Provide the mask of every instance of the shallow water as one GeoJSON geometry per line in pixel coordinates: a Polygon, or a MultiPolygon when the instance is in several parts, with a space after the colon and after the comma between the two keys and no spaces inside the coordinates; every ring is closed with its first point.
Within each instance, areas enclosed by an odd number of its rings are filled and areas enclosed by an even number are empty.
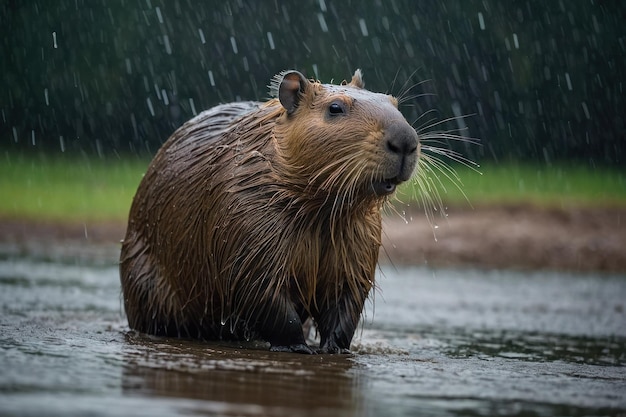
{"type": "Polygon", "coordinates": [[[122,311],[117,267],[111,259],[77,260],[65,257],[9,256],[0,259],[0,415],[41,416],[123,415],[328,416],[404,416],[413,415],[490,416],[498,415],[547,416],[626,415],[626,276],[602,276],[519,272],[382,267],[378,287],[354,342],[352,355],[333,356],[327,355],[310,356],[268,352],[263,344],[231,345],[146,337],[128,330],[122,311]]]}

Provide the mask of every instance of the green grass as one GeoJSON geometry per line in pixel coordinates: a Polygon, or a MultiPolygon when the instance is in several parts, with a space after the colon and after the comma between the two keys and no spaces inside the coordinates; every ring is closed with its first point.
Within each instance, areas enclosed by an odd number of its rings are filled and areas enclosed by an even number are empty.
{"type": "MultiPolygon", "coordinates": [[[[72,222],[97,221],[125,221],[134,193],[149,163],[146,159],[128,157],[118,158],[111,156],[101,159],[96,157],[28,155],[4,154],[0,160],[0,217],[72,222]]],[[[481,167],[479,173],[462,166],[455,166],[461,185],[461,190],[440,174],[443,188],[439,191],[445,205],[466,207],[496,204],[530,204],[542,206],[615,206],[626,207],[626,173],[618,168],[602,168],[592,169],[580,166],[561,164],[547,166],[509,163],[503,164],[490,163],[481,167]]],[[[409,184],[402,187],[400,200],[406,201],[408,196],[416,195],[415,185],[409,184]]]]}
{"type": "Polygon", "coordinates": [[[112,156],[104,159],[75,156],[24,156],[9,154],[3,156],[0,162],[0,217],[62,221],[72,222],[118,220],[126,219],[132,199],[149,161],[144,159],[130,158],[117,159],[112,156]]]}
{"type": "MultiPolygon", "coordinates": [[[[487,163],[474,170],[462,165],[453,165],[454,170],[458,176],[459,188],[448,178],[439,174],[441,183],[439,193],[444,203],[450,206],[478,206],[498,204],[528,204],[547,207],[569,206],[602,207],[626,206],[626,173],[623,169],[602,167],[596,168],[564,163],[548,165],[508,163],[503,164],[487,163]]],[[[416,184],[406,184],[400,191],[402,196],[416,196],[416,184]]]]}

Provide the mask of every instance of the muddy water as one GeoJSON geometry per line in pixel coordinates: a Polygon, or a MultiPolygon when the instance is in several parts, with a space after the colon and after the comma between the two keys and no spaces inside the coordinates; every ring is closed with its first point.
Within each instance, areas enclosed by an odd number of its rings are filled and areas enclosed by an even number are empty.
{"type": "Polygon", "coordinates": [[[602,276],[492,271],[469,271],[382,267],[378,288],[354,343],[352,356],[307,356],[267,352],[263,344],[231,345],[153,338],[128,331],[121,307],[117,268],[108,253],[88,261],[56,256],[4,256],[0,261],[0,415],[33,416],[131,415],[318,416],[511,415],[626,416],[626,276],[602,276]]]}

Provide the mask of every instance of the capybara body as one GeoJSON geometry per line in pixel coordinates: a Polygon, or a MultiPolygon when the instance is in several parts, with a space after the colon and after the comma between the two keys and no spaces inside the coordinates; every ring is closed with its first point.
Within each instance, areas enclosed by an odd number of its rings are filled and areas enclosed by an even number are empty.
{"type": "Polygon", "coordinates": [[[294,70],[275,76],[271,87],[274,98],[266,102],[240,102],[220,105],[198,115],[179,128],[157,153],[140,184],[131,208],[126,236],[122,245],[120,270],[125,309],[131,329],[151,334],[206,339],[261,339],[270,343],[272,350],[315,353],[305,340],[301,324],[312,317],[320,336],[319,352],[347,352],[367,297],[373,285],[381,238],[381,208],[399,183],[410,179],[419,155],[418,136],[398,110],[395,97],[366,91],[358,69],[349,84],[335,85],[311,81],[294,70]]]}

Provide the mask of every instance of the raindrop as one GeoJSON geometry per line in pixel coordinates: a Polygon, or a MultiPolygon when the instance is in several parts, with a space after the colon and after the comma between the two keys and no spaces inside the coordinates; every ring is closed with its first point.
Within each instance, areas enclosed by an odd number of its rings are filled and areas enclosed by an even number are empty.
{"type": "Polygon", "coordinates": [[[31,130],[31,142],[34,147],[36,144],[35,131],[33,130],[35,129],[31,130]]]}
{"type": "Polygon", "coordinates": [[[477,109],[478,111],[478,115],[482,117],[484,117],[484,114],[482,105],[480,101],[476,102],[477,109]]]}
{"type": "Polygon", "coordinates": [[[317,64],[312,64],[313,71],[316,79],[319,79],[318,66],[317,64]]]}
{"type": "Polygon", "coordinates": [[[451,106],[452,111],[455,117],[456,122],[458,127],[458,131],[462,134],[466,133],[467,126],[464,120],[462,112],[460,103],[458,101],[454,101],[451,106]]]}
{"type": "Polygon", "coordinates": [[[137,123],[136,118],[134,113],[131,113],[131,125],[132,123],[134,134],[135,132],[135,137],[137,137],[137,123]]]}
{"type": "Polygon", "coordinates": [[[322,31],[324,32],[328,32],[328,27],[325,21],[325,19],[322,13],[318,13],[317,15],[320,26],[322,31]]]}
{"type": "Polygon", "coordinates": [[[210,84],[211,86],[215,87],[215,82],[214,78],[213,73],[210,69],[208,72],[208,73],[210,84]]]}
{"type": "Polygon", "coordinates": [[[161,95],[163,99],[163,101],[165,105],[169,105],[169,99],[167,93],[165,89],[162,89],[161,91],[161,95]]]}
{"type": "Polygon", "coordinates": [[[126,71],[128,75],[132,74],[132,67],[131,62],[129,58],[126,58],[125,61],[126,67],[126,71]]]}
{"type": "Polygon", "coordinates": [[[285,23],[289,24],[290,22],[290,17],[287,9],[284,4],[281,8],[282,14],[283,12],[283,17],[285,21],[285,23]]]}
{"type": "Polygon", "coordinates": [[[454,63],[452,63],[451,68],[453,75],[453,76],[455,80],[458,85],[461,85],[462,83],[459,71],[457,65],[454,63]]]}
{"type": "Polygon", "coordinates": [[[594,29],[596,33],[600,33],[600,28],[597,19],[595,15],[592,15],[592,21],[594,29]]]}
{"type": "Polygon", "coordinates": [[[326,12],[327,10],[326,3],[325,5],[325,0],[319,0],[320,9],[322,12],[326,12]]]}
{"type": "Polygon", "coordinates": [[[583,110],[587,119],[589,120],[591,119],[587,104],[583,101],[581,105],[582,105],[583,110]]]}
{"type": "Polygon", "coordinates": [[[363,36],[366,37],[368,36],[368,31],[365,20],[362,18],[360,18],[359,21],[359,25],[363,36]]]}
{"type": "Polygon", "coordinates": [[[434,56],[436,55],[432,42],[430,38],[427,38],[426,42],[432,55],[434,56]]]}
{"type": "Polygon", "coordinates": [[[61,152],[65,152],[65,145],[63,136],[62,135],[59,137],[59,141],[61,152]]]}
{"type": "Polygon", "coordinates": [[[271,32],[267,32],[267,36],[269,44],[271,50],[274,50],[275,48],[275,46],[272,34],[271,32]]]}
{"type": "Polygon", "coordinates": [[[49,97],[48,90],[46,87],[44,90],[44,94],[46,105],[49,106],[49,97]]]}
{"type": "Polygon", "coordinates": [[[206,40],[202,29],[200,28],[198,28],[198,32],[201,40],[201,43],[204,44],[206,43],[206,40]]]}
{"type": "Polygon", "coordinates": [[[566,72],[565,75],[566,82],[567,84],[568,90],[572,91],[573,89],[571,81],[569,74],[569,73],[566,72]]]}
{"type": "Polygon", "coordinates": [[[372,42],[375,54],[378,55],[380,55],[382,50],[381,46],[380,41],[377,37],[373,37],[375,38],[372,38],[372,42]]]}
{"type": "Polygon", "coordinates": [[[494,93],[495,104],[498,111],[499,112],[503,111],[502,110],[502,105],[499,93],[500,92],[496,91],[494,93]]]}
{"type": "Polygon", "coordinates": [[[189,98],[189,103],[192,113],[194,116],[198,114],[197,113],[194,102],[193,98],[189,98]]]}
{"type": "Polygon", "coordinates": [[[18,140],[17,130],[15,126],[13,126],[12,129],[14,141],[15,143],[16,141],[17,144],[18,140]]]}
{"type": "Polygon", "coordinates": [[[412,44],[408,42],[405,42],[405,49],[408,57],[412,58],[415,54],[414,55],[414,50],[412,44]]]}
{"type": "Polygon", "coordinates": [[[165,50],[168,55],[171,55],[172,51],[168,35],[164,34],[163,37],[164,42],[165,50]]]}
{"type": "Polygon", "coordinates": [[[155,114],[153,106],[149,97],[146,99],[147,103],[150,113],[154,118],[155,114]]]}
{"type": "Polygon", "coordinates": [[[52,32],[53,40],[53,48],[56,49],[58,48],[57,41],[57,39],[56,32],[52,32]]]}
{"type": "Polygon", "coordinates": [[[156,12],[159,23],[163,24],[164,23],[160,8],[160,7],[157,6],[156,8],[156,12]]]}
{"type": "Polygon", "coordinates": [[[232,35],[230,38],[231,45],[234,53],[237,54],[238,54],[238,50],[236,41],[234,37],[232,35]]]}
{"type": "Polygon", "coordinates": [[[488,81],[488,72],[485,66],[483,64],[481,67],[484,81],[488,81]]]}
{"type": "Polygon", "coordinates": [[[513,41],[515,49],[519,49],[519,44],[518,37],[516,33],[513,33],[513,41]]]}
{"type": "Polygon", "coordinates": [[[481,30],[485,30],[485,25],[484,18],[482,12],[479,12],[478,15],[479,25],[481,30]]]}

